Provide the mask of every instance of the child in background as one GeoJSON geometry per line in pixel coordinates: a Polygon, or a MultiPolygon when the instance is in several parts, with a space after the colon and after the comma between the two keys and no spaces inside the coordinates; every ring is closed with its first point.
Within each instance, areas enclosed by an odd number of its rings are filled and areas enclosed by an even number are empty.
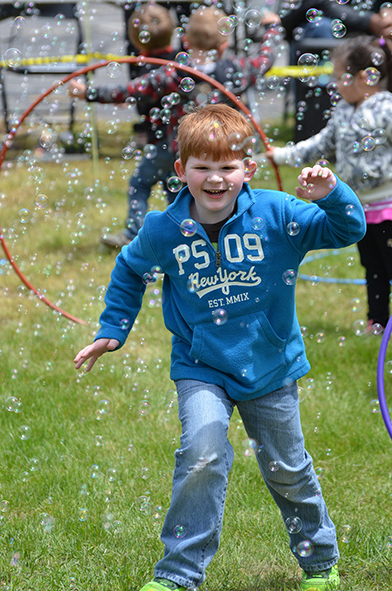
{"type": "Polygon", "coordinates": [[[390,282],[392,278],[392,64],[390,47],[385,40],[362,35],[345,39],[332,54],[338,91],[342,97],[326,126],[321,132],[306,140],[283,148],[271,148],[269,154],[275,163],[301,167],[304,163],[314,162],[321,158],[335,160],[337,173],[357,194],[365,211],[367,226],[366,236],[358,243],[361,264],[365,267],[368,299],[368,321],[367,332],[378,334],[385,328],[389,317],[390,282]]]}
{"type": "MultiPolygon", "coordinates": [[[[130,41],[140,56],[153,57],[168,60],[174,60],[177,52],[171,45],[174,29],[174,24],[168,9],[158,4],[147,3],[134,10],[128,22],[128,34],[130,41]]],[[[166,126],[159,120],[151,122],[149,114],[151,107],[161,107],[160,103],[143,104],[139,101],[136,105],[141,121],[135,123],[133,129],[136,134],[135,140],[138,147],[143,147],[147,144],[157,144],[159,139],[163,144],[166,140],[166,126]]],[[[134,66],[132,78],[145,74],[158,67],[153,64],[146,63],[142,66],[134,66]]]]}
{"type": "MultiPolygon", "coordinates": [[[[125,225],[125,230],[113,235],[109,233],[101,236],[101,241],[107,246],[114,248],[120,248],[130,242],[137,234],[143,222],[147,209],[147,201],[153,185],[160,181],[166,182],[167,178],[174,174],[174,157],[168,148],[167,127],[160,119],[151,120],[149,113],[152,108],[162,109],[159,99],[142,102],[138,101],[136,105],[141,121],[135,123],[134,127],[136,146],[140,148],[147,146],[146,153],[130,178],[128,193],[128,213],[125,225]]],[[[173,60],[177,53],[170,44],[174,30],[174,24],[168,9],[158,4],[147,3],[133,12],[128,22],[128,34],[132,43],[138,51],[138,55],[173,60]]],[[[79,98],[106,103],[116,102],[112,97],[114,88],[108,84],[93,90],[87,88],[85,84],[75,80],[71,80],[69,86],[72,96],[79,98]]],[[[147,74],[158,66],[146,63],[138,69],[140,75],[147,74]]],[[[121,92],[121,87],[116,86],[116,92],[121,92]]]]}
{"type": "Polygon", "coordinates": [[[143,587],[142,591],[163,591],[199,587],[205,579],[205,569],[218,550],[228,478],[234,455],[226,434],[236,405],[248,436],[254,441],[259,468],[267,486],[280,510],[290,536],[290,547],[303,571],[301,590],[338,588],[339,578],[337,570],[338,552],[335,529],[329,517],[310,456],[305,449],[300,422],[297,381],[310,370],[295,310],[295,280],[300,262],[309,250],[345,247],[361,239],[365,231],[364,213],[355,194],[327,168],[319,166],[302,170],[296,192],[300,198],[307,197],[314,203],[308,203],[282,192],[267,190],[252,190],[248,184],[258,166],[240,145],[255,132],[249,122],[236,110],[224,104],[204,106],[181,119],[178,131],[180,158],[175,164],[177,175],[187,185],[165,212],[151,211],[138,235],[118,256],[105,299],[106,307],[100,318],[101,326],[94,343],[81,350],[74,359],[76,370],[87,360],[89,372],[100,355],[123,346],[138,314],[146,286],[145,278],[157,272],[164,273],[162,307],[166,327],[172,332],[171,378],[177,386],[179,414],[182,425],[181,448],[176,451],[171,504],[164,523],[161,538],[165,546],[164,557],[156,564],[154,580],[143,587]],[[261,236],[258,229],[261,218],[264,222],[261,236]],[[311,182],[314,190],[309,194],[306,188],[311,182]],[[310,552],[300,552],[304,542],[310,552]],[[233,147],[232,133],[238,140],[233,147]]]}
{"type": "MultiPolygon", "coordinates": [[[[162,67],[129,82],[126,86],[110,85],[98,88],[88,88],[77,81],[71,80],[70,87],[73,95],[90,101],[122,103],[130,97],[135,97],[140,105],[147,105],[153,123],[166,126],[168,141],[160,143],[159,160],[144,158],[142,164],[135,171],[131,181],[131,190],[136,187],[137,193],[130,193],[128,217],[125,230],[111,237],[107,235],[103,242],[119,248],[133,239],[143,223],[152,186],[159,180],[165,180],[168,171],[174,164],[176,151],[175,140],[177,122],[184,112],[203,102],[217,102],[225,98],[205,82],[197,78],[197,70],[214,78],[239,97],[269,70],[272,65],[277,45],[282,41],[283,28],[275,27],[264,33],[257,58],[222,57],[229,44],[227,36],[219,30],[221,19],[228,19],[227,15],[222,11],[212,7],[202,7],[192,12],[183,41],[189,54],[181,52],[188,65],[195,69],[195,75],[190,77],[188,72],[181,72],[174,68],[162,67]],[[150,109],[153,104],[160,104],[159,108],[150,109]],[[154,174],[144,174],[145,167],[154,174]],[[135,217],[135,202],[138,210],[135,217]]],[[[175,193],[171,193],[169,201],[174,200],[175,193]]]]}

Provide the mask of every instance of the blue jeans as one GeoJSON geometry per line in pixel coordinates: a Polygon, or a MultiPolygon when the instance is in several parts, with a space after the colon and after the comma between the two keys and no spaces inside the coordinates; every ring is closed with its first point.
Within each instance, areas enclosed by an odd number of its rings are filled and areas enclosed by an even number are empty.
{"type": "MultiPolygon", "coordinates": [[[[137,234],[144,222],[145,216],[147,212],[148,202],[152,187],[159,181],[166,183],[167,179],[174,174],[174,162],[175,158],[173,152],[168,148],[163,147],[168,145],[166,140],[155,144],[156,150],[156,154],[151,159],[144,156],[140,164],[135,170],[130,180],[128,192],[128,214],[126,222],[126,227],[124,231],[128,238],[133,239],[137,234]]],[[[167,191],[167,197],[169,202],[173,202],[176,195],[167,191]]]]}
{"type": "Polygon", "coordinates": [[[155,566],[155,577],[166,578],[188,588],[199,586],[205,579],[205,570],[218,549],[229,473],[234,459],[233,449],[227,438],[229,423],[236,405],[249,438],[253,440],[259,468],[266,484],[280,510],[288,529],[291,549],[304,571],[319,571],[328,569],[337,562],[339,556],[334,525],[330,520],[311,458],[305,450],[299,414],[299,404],[296,382],[290,385],[255,399],[246,401],[234,401],[217,385],[185,379],[176,382],[178,394],[179,415],[182,425],[181,448],[176,451],[171,504],[164,523],[161,538],[165,546],[164,556],[155,566]],[[312,556],[302,557],[296,552],[297,544],[307,539],[313,546],[312,556]]]}

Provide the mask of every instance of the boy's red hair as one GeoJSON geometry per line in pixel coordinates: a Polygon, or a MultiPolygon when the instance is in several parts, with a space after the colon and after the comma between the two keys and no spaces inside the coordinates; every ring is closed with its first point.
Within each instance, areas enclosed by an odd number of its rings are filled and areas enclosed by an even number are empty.
{"type": "Polygon", "coordinates": [[[234,159],[243,159],[249,155],[243,147],[243,143],[246,138],[253,137],[255,132],[252,126],[240,112],[225,104],[208,104],[185,116],[180,119],[178,130],[178,137],[181,162],[184,168],[189,157],[204,158],[211,158],[215,161],[234,159]]]}

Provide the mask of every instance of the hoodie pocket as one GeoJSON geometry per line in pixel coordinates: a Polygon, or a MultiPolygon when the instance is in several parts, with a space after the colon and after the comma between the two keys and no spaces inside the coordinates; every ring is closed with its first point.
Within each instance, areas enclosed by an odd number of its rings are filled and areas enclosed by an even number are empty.
{"type": "Polygon", "coordinates": [[[273,329],[264,312],[260,311],[256,314],[251,314],[243,318],[229,318],[224,324],[218,325],[212,322],[195,325],[190,354],[195,359],[226,374],[230,374],[237,380],[243,383],[250,384],[260,381],[277,371],[285,362],[285,350],[286,340],[280,338],[273,329]]]}

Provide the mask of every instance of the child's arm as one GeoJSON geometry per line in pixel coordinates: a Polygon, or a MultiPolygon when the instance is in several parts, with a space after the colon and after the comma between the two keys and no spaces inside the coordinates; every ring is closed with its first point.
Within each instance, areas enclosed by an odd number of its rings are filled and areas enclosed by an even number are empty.
{"type": "Polygon", "coordinates": [[[335,113],[323,129],[319,133],[297,143],[298,144],[290,143],[283,147],[269,146],[265,156],[278,165],[287,165],[292,167],[301,168],[306,164],[315,162],[321,158],[331,160],[335,160],[336,150],[336,134],[335,113]]]}
{"type": "Polygon", "coordinates": [[[298,177],[298,181],[301,185],[295,188],[297,197],[301,198],[305,198],[311,201],[316,201],[325,198],[334,188],[337,182],[335,176],[329,168],[318,165],[311,167],[307,167],[303,169],[298,177]]]}
{"type": "Polygon", "coordinates": [[[106,353],[106,352],[115,350],[120,344],[116,339],[102,338],[97,340],[90,345],[87,346],[77,353],[74,359],[75,369],[79,369],[85,361],[89,360],[89,362],[86,371],[89,372],[99,357],[106,353]]]}

